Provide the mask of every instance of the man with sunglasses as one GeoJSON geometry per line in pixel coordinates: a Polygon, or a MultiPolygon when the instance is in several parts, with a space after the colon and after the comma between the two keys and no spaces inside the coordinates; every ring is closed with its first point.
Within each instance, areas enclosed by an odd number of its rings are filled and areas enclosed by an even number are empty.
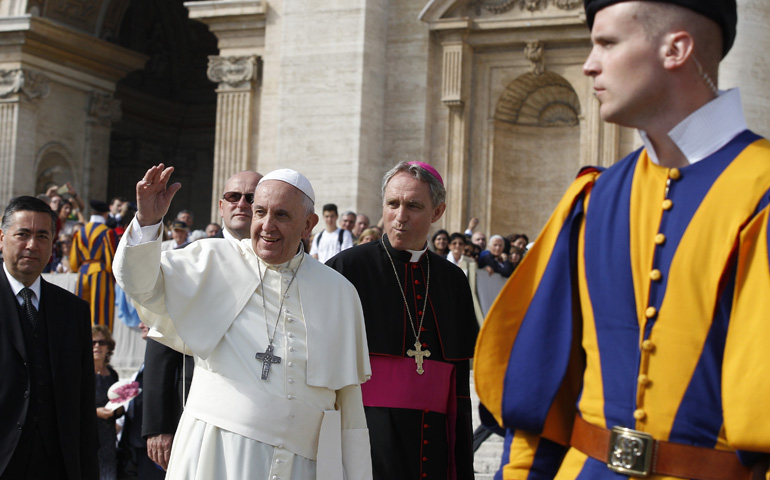
{"type": "Polygon", "coordinates": [[[0,246],[4,254],[4,262],[0,270],[0,363],[3,367],[0,386],[0,480],[73,479],[96,479],[100,476],[96,454],[98,445],[94,399],[94,378],[90,310],[87,302],[41,278],[41,274],[51,255],[57,216],[43,200],[23,195],[10,201],[5,210],[0,228],[0,246]]]}
{"type": "Polygon", "coordinates": [[[250,236],[250,231],[252,216],[252,205],[254,197],[254,192],[259,181],[263,177],[260,173],[252,171],[241,171],[230,177],[224,185],[224,192],[219,201],[219,211],[223,221],[224,227],[216,237],[239,241],[250,236]]]}

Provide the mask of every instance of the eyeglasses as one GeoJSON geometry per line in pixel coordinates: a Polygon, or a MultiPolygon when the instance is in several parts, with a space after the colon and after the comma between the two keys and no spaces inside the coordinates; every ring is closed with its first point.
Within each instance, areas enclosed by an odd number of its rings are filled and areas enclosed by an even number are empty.
{"type": "Polygon", "coordinates": [[[244,194],[240,192],[225,192],[222,198],[227,201],[231,203],[238,203],[242,196],[246,198],[244,199],[250,204],[252,204],[254,199],[254,193],[246,193],[244,194]]]}
{"type": "Polygon", "coordinates": [[[92,345],[95,346],[106,346],[108,345],[108,341],[106,340],[92,340],[92,345]]]}

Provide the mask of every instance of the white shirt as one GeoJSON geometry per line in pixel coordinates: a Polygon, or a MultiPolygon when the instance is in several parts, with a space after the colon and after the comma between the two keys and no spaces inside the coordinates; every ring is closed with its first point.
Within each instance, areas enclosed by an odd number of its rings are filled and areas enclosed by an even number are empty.
{"type": "MultiPolygon", "coordinates": [[[[24,304],[24,300],[20,292],[25,286],[11,275],[8,271],[5,262],[3,262],[3,269],[8,280],[10,286],[20,306],[24,304]]],[[[29,288],[33,291],[32,302],[35,308],[39,311],[39,301],[41,290],[41,279],[39,275],[34,283],[29,288]]]]}
{"type": "Polygon", "coordinates": [[[311,256],[316,256],[321,263],[325,263],[329,259],[341,251],[350,248],[354,246],[352,234],[348,231],[344,229],[342,243],[339,242],[339,236],[341,229],[337,228],[334,232],[330,232],[323,230],[316,235],[312,242],[310,253],[311,256]]]}
{"type": "MultiPolygon", "coordinates": [[[[685,156],[691,165],[715,153],[747,128],[742,108],[739,88],[719,92],[719,96],[698,109],[673,128],[668,134],[671,139],[685,156]]],[[[659,159],[647,135],[643,130],[639,130],[642,141],[649,157],[652,162],[659,165],[659,159]]]]}

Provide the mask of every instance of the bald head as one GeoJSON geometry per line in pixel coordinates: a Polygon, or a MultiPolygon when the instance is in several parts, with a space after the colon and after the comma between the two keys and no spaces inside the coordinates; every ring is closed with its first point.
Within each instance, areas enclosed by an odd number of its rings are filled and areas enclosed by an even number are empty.
{"type": "Polygon", "coordinates": [[[241,171],[230,177],[225,183],[222,197],[219,201],[219,209],[225,229],[237,239],[249,238],[252,216],[252,206],[253,196],[257,185],[262,175],[253,171],[241,171]]]}

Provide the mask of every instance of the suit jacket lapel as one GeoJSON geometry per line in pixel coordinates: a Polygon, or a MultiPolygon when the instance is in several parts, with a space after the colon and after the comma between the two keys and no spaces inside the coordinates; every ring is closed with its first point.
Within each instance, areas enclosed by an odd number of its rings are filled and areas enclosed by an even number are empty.
{"type": "Polygon", "coordinates": [[[9,336],[13,345],[20,354],[22,358],[26,359],[26,351],[23,336],[21,329],[21,320],[19,317],[16,297],[13,293],[5,273],[0,266],[0,312],[6,312],[9,314],[0,316],[0,324],[5,324],[1,327],[9,332],[9,336]]]}
{"type": "Polygon", "coordinates": [[[38,322],[45,321],[48,334],[48,340],[51,364],[52,377],[55,379],[59,362],[59,356],[63,342],[72,340],[73,335],[67,335],[66,328],[68,323],[65,317],[66,313],[57,308],[54,288],[46,281],[41,277],[41,296],[39,304],[39,318],[38,322]]]}

